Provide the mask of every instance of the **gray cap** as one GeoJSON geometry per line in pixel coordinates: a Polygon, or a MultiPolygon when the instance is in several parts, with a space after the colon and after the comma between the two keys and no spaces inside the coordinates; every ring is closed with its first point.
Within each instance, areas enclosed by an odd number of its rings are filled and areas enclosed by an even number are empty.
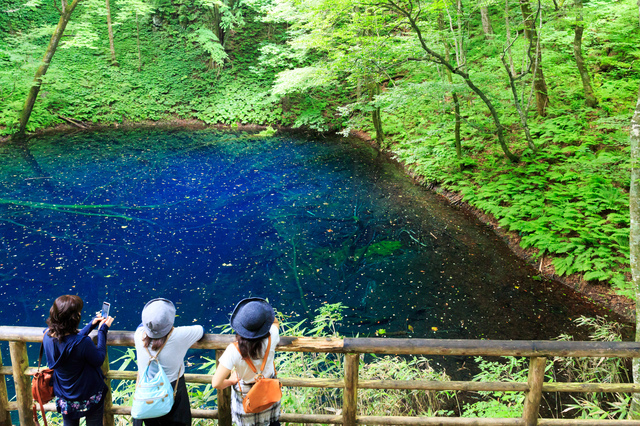
{"type": "Polygon", "coordinates": [[[142,324],[147,336],[154,339],[166,336],[171,330],[175,320],[176,310],[174,304],[169,300],[162,298],[157,298],[148,302],[143,309],[142,314],[142,324]]]}
{"type": "Polygon", "coordinates": [[[274,310],[266,300],[261,298],[248,298],[242,300],[238,303],[231,316],[230,323],[235,332],[242,337],[248,339],[255,339],[267,336],[275,318],[275,314],[274,310]]]}

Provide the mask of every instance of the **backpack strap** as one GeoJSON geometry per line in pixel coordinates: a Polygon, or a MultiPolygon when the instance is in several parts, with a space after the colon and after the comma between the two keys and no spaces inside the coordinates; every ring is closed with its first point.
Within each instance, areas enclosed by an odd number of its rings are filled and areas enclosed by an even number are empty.
{"type": "MultiPolygon", "coordinates": [[[[48,426],[47,420],[46,418],[44,406],[40,392],[40,389],[37,385],[35,388],[36,393],[36,397],[32,407],[33,411],[33,417],[36,424],[39,425],[39,422],[37,417],[37,413],[36,406],[35,402],[39,402],[38,403],[42,412],[42,416],[45,426],[48,426]]],[[[38,367],[37,371],[36,376],[38,376],[40,372],[42,358],[43,356],[43,342],[42,340],[39,352],[38,367]]],[[[49,330],[47,329],[45,333],[49,330]]]]}
{"type": "MultiPolygon", "coordinates": [[[[252,371],[258,375],[261,375],[264,370],[269,353],[271,342],[271,335],[269,335],[268,340],[267,348],[266,348],[264,357],[259,374],[255,366],[252,361],[249,357],[244,357],[242,358],[248,365],[252,371]]],[[[241,354],[239,347],[238,342],[234,342],[234,345],[240,354],[241,354]]],[[[275,362],[274,364],[274,370],[275,368],[275,362]]]]}
{"type": "Polygon", "coordinates": [[[172,326],[172,328],[168,334],[166,335],[166,339],[157,351],[155,355],[152,355],[147,345],[145,348],[149,354],[150,360],[155,360],[156,362],[161,351],[164,347],[174,329],[172,326]]]}
{"type": "MultiPolygon", "coordinates": [[[[264,370],[269,353],[271,342],[271,335],[269,334],[267,347],[266,348],[263,361],[261,367],[260,374],[257,370],[251,359],[248,357],[244,357],[242,358],[248,365],[253,372],[258,376],[262,376],[262,373],[264,370]]],[[[244,395],[241,384],[240,385],[240,379],[237,384],[241,395],[244,395]]],[[[240,350],[238,342],[236,341],[234,345],[242,357],[242,354],[240,350]]],[[[274,373],[275,371],[275,360],[274,362],[274,373]]]]}
{"type": "MultiPolygon", "coordinates": [[[[152,355],[147,345],[145,348],[148,353],[150,358],[150,362],[153,361],[157,362],[159,366],[160,365],[158,359],[158,357],[161,351],[164,347],[174,329],[173,326],[170,331],[166,336],[165,340],[161,346],[157,351],[155,355],[152,355]]],[[[176,382],[174,386],[174,390],[173,395],[175,399],[175,395],[176,397],[178,383],[182,374],[181,375],[179,371],[178,379],[177,377],[176,382]]],[[[139,377],[139,372],[138,375],[139,377]]]]}

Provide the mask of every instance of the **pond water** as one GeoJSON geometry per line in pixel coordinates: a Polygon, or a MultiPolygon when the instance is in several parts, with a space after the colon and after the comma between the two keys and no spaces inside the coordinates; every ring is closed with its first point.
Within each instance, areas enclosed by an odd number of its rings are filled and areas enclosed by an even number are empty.
{"type": "Polygon", "coordinates": [[[30,140],[27,145],[0,145],[0,235],[0,315],[3,325],[43,326],[53,298],[66,293],[79,294],[85,301],[85,318],[100,308],[103,300],[111,302],[115,329],[136,329],[144,303],[151,298],[166,297],[177,303],[179,325],[202,323],[207,332],[218,332],[212,327],[228,323],[228,315],[239,300],[248,296],[267,297],[277,310],[300,318],[311,317],[322,304],[342,302],[346,307],[341,334],[367,336],[378,332],[395,337],[525,339],[550,339],[562,333],[580,334],[570,320],[579,315],[610,315],[570,289],[539,277],[536,270],[512,254],[500,238],[469,214],[446,203],[441,197],[413,184],[398,167],[362,143],[289,135],[261,138],[248,134],[203,130],[143,130],[48,136],[30,140]]]}

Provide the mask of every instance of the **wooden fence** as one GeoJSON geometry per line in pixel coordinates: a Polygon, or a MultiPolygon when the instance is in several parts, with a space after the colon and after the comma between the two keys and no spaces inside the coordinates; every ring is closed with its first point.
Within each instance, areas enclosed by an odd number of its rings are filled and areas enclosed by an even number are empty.
{"type": "MultiPolygon", "coordinates": [[[[509,341],[426,339],[356,338],[335,339],[281,336],[279,351],[345,353],[344,379],[317,379],[286,377],[280,378],[285,387],[343,388],[343,405],[341,414],[331,415],[283,413],[280,420],[284,423],[310,423],[354,425],[358,424],[377,425],[495,425],[553,426],[560,425],[583,426],[640,426],[640,420],[576,420],[539,418],[539,407],[543,392],[609,392],[640,393],[640,384],[577,383],[544,383],[547,359],[555,357],[614,357],[629,358],[640,357],[640,343],[628,342],[509,341]],[[508,419],[492,419],[433,417],[357,416],[358,389],[391,389],[473,391],[509,391],[526,393],[522,418],[508,419]],[[490,356],[518,356],[530,358],[528,383],[498,382],[440,381],[359,380],[359,357],[366,353],[397,355],[490,356]]],[[[0,341],[8,341],[12,366],[5,366],[0,362],[0,426],[11,425],[10,412],[18,410],[20,425],[33,426],[32,411],[33,400],[30,389],[31,374],[37,369],[29,364],[27,353],[27,342],[39,343],[42,339],[43,327],[16,327],[0,326],[0,341]],[[5,376],[13,376],[16,395],[16,401],[9,401],[5,376]]],[[[130,415],[130,407],[112,404],[110,379],[134,380],[136,372],[110,370],[108,358],[103,366],[109,390],[105,403],[105,425],[114,426],[114,415],[130,415]]],[[[191,409],[194,418],[217,419],[220,425],[231,426],[230,389],[218,393],[218,410],[191,409]]],[[[234,336],[206,334],[193,348],[207,350],[215,350],[218,358],[234,336]]],[[[133,331],[108,331],[108,346],[134,346],[133,331]]],[[[210,383],[211,376],[203,374],[184,374],[188,383],[210,383]]],[[[55,405],[45,404],[45,410],[55,411],[55,405]]]]}

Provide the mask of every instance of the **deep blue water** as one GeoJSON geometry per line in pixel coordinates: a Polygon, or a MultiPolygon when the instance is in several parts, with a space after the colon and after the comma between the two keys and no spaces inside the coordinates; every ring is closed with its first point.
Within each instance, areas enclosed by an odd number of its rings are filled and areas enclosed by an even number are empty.
{"type": "Polygon", "coordinates": [[[396,166],[367,146],[338,139],[313,139],[291,135],[262,138],[210,130],[157,130],[153,129],[50,136],[33,139],[25,146],[0,145],[0,236],[0,316],[2,325],[43,326],[52,300],[64,293],[79,294],[85,301],[85,319],[100,308],[103,300],[111,302],[115,329],[135,329],[144,303],[153,297],[166,297],[177,303],[179,325],[200,323],[211,333],[216,325],[225,324],[236,302],[246,296],[266,296],[279,311],[308,318],[321,304],[343,302],[347,307],[341,333],[371,335],[381,328],[393,336],[449,338],[546,339],[565,333],[577,333],[570,320],[580,314],[606,314],[570,289],[538,278],[536,270],[517,258],[487,226],[410,181],[396,166]]]}

